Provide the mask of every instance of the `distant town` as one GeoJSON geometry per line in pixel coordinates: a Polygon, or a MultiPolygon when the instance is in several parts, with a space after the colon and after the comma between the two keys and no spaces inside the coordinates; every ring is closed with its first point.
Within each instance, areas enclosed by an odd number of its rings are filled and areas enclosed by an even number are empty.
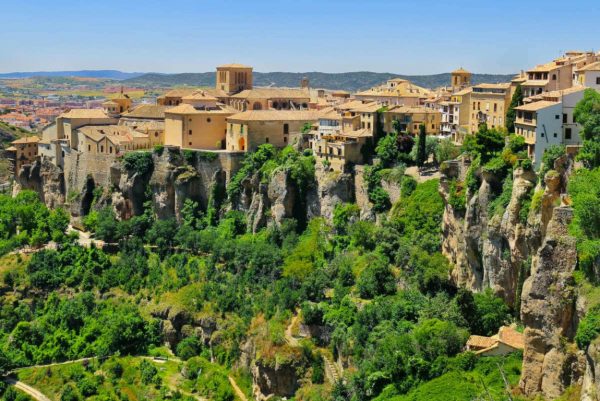
{"type": "Polygon", "coordinates": [[[164,92],[120,85],[118,81],[89,78],[47,78],[41,86],[39,79],[2,80],[0,104],[0,121],[36,133],[15,140],[5,151],[14,174],[40,157],[64,168],[66,154],[92,154],[116,159],[125,153],[162,146],[213,152],[249,152],[266,143],[279,147],[294,145],[311,151],[317,160],[332,170],[345,171],[349,166],[364,164],[369,156],[367,152],[382,134],[394,132],[415,136],[422,129],[428,135],[460,144],[484,124],[489,128],[504,130],[524,137],[528,155],[537,167],[546,148],[556,144],[565,145],[568,152],[576,152],[581,143],[578,124],[573,118],[573,109],[586,88],[600,89],[600,52],[569,51],[559,58],[528,68],[506,83],[472,83],[472,73],[463,67],[454,70],[445,86],[434,88],[421,87],[404,78],[394,78],[366,90],[355,92],[314,88],[308,78],[301,79],[297,87],[255,87],[252,66],[233,64],[217,66],[215,74],[215,86],[210,88],[176,88],[164,92]],[[515,115],[507,122],[507,114],[515,115]]]}

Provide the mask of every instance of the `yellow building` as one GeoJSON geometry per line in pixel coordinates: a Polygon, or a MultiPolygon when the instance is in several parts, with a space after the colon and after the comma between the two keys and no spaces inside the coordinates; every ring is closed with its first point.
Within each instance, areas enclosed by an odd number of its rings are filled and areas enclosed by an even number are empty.
{"type": "Polygon", "coordinates": [[[364,162],[363,157],[362,148],[368,141],[372,141],[373,137],[369,130],[360,128],[360,129],[349,131],[336,131],[311,139],[311,147],[316,161],[334,171],[344,172],[348,166],[355,164],[361,164],[364,162]]]}
{"type": "Polygon", "coordinates": [[[96,154],[102,154],[110,156],[118,156],[129,151],[148,149],[152,146],[149,135],[135,130],[132,127],[120,125],[110,125],[106,126],[102,125],[100,126],[85,126],[76,130],[78,144],[77,148],[81,153],[96,154]]]}
{"type": "Polygon", "coordinates": [[[216,76],[216,89],[231,95],[245,90],[252,89],[253,85],[253,69],[252,67],[239,64],[225,64],[217,67],[216,76]]]}
{"type": "Polygon", "coordinates": [[[8,158],[10,162],[10,168],[16,176],[22,167],[22,166],[30,164],[35,160],[38,154],[38,145],[40,138],[36,136],[32,136],[30,137],[24,137],[11,142],[12,146],[6,149],[8,158]]]}
{"type": "Polygon", "coordinates": [[[165,111],[165,145],[176,146],[183,148],[212,150],[225,149],[225,141],[227,130],[227,126],[226,121],[227,117],[235,113],[235,111],[226,106],[216,104],[216,101],[212,107],[195,107],[191,104],[183,103],[173,108],[170,108],[165,111]]]}
{"type": "Polygon", "coordinates": [[[420,106],[394,106],[383,112],[383,128],[385,132],[394,132],[394,121],[398,121],[400,125],[400,131],[415,135],[419,133],[419,127],[422,123],[425,127],[426,133],[432,135],[436,135],[440,134],[441,115],[440,111],[420,106]]]}
{"type": "Polygon", "coordinates": [[[453,91],[457,91],[462,89],[471,85],[471,78],[472,74],[466,70],[461,67],[458,69],[451,72],[451,86],[453,91]]]}
{"type": "Polygon", "coordinates": [[[234,114],[227,118],[227,150],[232,151],[252,151],[262,144],[269,143],[277,147],[283,147],[293,143],[293,139],[299,137],[306,124],[312,124],[318,121],[320,112],[316,111],[268,110],[250,110],[243,112],[234,114]]]}
{"type": "Polygon", "coordinates": [[[427,98],[431,96],[431,91],[416,85],[407,80],[399,78],[394,78],[381,85],[372,88],[355,94],[356,99],[364,101],[374,101],[386,105],[400,105],[415,106],[422,105],[427,98]]]}
{"type": "Polygon", "coordinates": [[[505,126],[506,112],[510,103],[511,97],[511,83],[490,84],[484,83],[472,87],[469,98],[469,104],[464,108],[464,100],[461,105],[461,109],[468,109],[468,132],[473,133],[477,132],[480,125],[485,123],[490,128],[499,128],[505,126]]]}

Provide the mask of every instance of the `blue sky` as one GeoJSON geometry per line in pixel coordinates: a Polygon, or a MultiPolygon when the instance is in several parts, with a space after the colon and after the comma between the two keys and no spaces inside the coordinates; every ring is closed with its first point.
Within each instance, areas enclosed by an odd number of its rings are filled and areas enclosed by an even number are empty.
{"type": "Polygon", "coordinates": [[[239,1],[235,0],[77,0],[2,0],[0,30],[0,72],[41,70],[116,69],[127,71],[193,72],[213,71],[215,65],[232,62],[250,64],[258,71],[312,71],[339,72],[364,70],[410,74],[428,74],[446,72],[462,65],[473,72],[511,73],[549,60],[570,49],[598,50],[600,46],[600,4],[599,0],[545,1],[536,0],[472,1],[453,0],[448,1],[320,0],[239,1]]]}

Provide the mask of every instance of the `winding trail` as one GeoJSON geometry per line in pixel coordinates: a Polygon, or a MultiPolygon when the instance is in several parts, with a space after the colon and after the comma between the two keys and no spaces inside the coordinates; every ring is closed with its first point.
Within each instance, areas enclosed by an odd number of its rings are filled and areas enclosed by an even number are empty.
{"type": "Polygon", "coordinates": [[[235,392],[238,397],[239,398],[243,401],[249,401],[244,393],[241,389],[237,384],[235,380],[232,376],[228,376],[229,381],[235,392]]]}
{"type": "Polygon", "coordinates": [[[12,377],[8,377],[3,379],[4,382],[15,387],[28,395],[37,401],[52,401],[48,397],[38,390],[12,377]]]}
{"type": "Polygon", "coordinates": [[[296,313],[292,318],[290,323],[287,327],[285,331],[285,339],[287,343],[291,346],[296,347],[300,346],[298,339],[293,336],[292,334],[292,330],[294,326],[297,322],[299,318],[299,313],[296,313]]]}

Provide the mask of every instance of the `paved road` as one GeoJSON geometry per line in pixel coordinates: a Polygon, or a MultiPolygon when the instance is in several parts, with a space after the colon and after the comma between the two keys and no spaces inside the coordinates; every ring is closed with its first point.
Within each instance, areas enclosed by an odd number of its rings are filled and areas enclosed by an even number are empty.
{"type": "Polygon", "coordinates": [[[8,385],[14,385],[18,389],[25,393],[31,397],[35,400],[40,401],[52,401],[38,390],[24,383],[19,381],[14,378],[8,377],[3,379],[8,385]]]}

